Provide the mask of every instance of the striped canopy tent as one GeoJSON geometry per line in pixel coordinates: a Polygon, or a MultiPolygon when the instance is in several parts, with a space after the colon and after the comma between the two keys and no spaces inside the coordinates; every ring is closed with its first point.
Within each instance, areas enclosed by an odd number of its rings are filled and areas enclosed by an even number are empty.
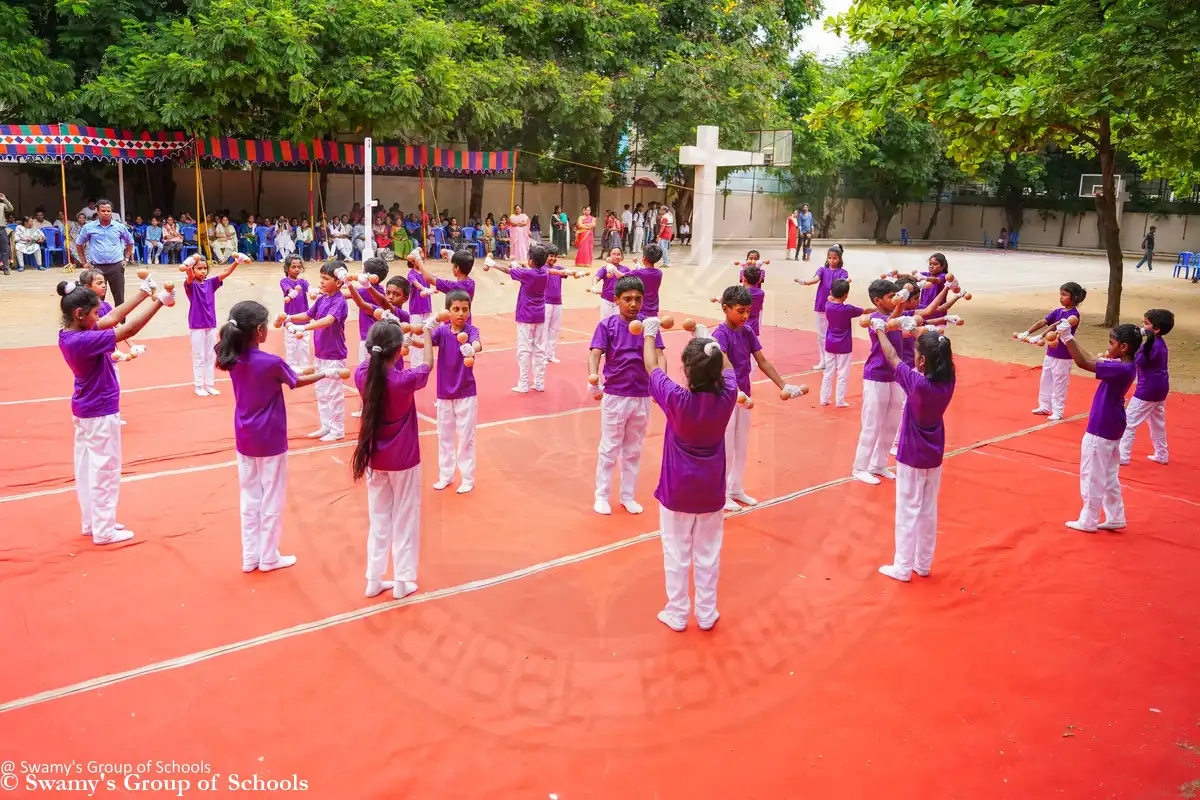
{"type": "Polygon", "coordinates": [[[66,159],[76,159],[141,162],[166,160],[183,155],[192,141],[182,133],[135,133],[118,129],[96,128],[59,123],[46,125],[0,125],[0,160],[60,161],[66,159]]]}
{"type": "MultiPolygon", "coordinates": [[[[364,145],[319,140],[300,142],[222,138],[196,139],[196,150],[202,158],[226,162],[270,166],[287,166],[305,164],[326,164],[349,169],[363,169],[365,165],[364,145]]],[[[420,169],[462,173],[495,174],[512,172],[515,167],[515,157],[512,151],[486,152],[415,146],[376,146],[372,148],[371,168],[375,171],[414,171],[420,169]]]]}

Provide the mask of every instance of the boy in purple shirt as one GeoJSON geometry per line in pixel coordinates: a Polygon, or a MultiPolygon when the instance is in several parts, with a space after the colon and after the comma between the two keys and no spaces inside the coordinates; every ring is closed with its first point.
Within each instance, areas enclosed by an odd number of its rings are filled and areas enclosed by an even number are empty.
{"type": "Polygon", "coordinates": [[[546,317],[545,298],[548,276],[546,264],[549,255],[543,246],[535,245],[529,249],[529,267],[497,264],[493,268],[507,274],[520,284],[515,313],[518,336],[516,349],[519,373],[517,385],[511,391],[519,393],[528,393],[530,389],[530,375],[532,371],[532,388],[540,393],[545,391],[544,381],[546,365],[546,317]]]}
{"type": "Polygon", "coordinates": [[[58,343],[64,358],[74,375],[74,388],[71,404],[75,435],[75,482],[81,510],[82,534],[93,538],[94,544],[105,545],[128,540],[135,535],[116,520],[121,475],[120,392],[111,358],[117,343],[136,335],[163,305],[174,305],[174,295],[168,292],[157,292],[152,278],[145,278],[138,292],[101,319],[99,313],[100,299],[94,291],[73,281],[60,282],[57,287],[62,317],[58,343]],[[144,300],[152,295],[154,299],[152,307],[126,322],[127,316],[144,300]]]}
{"type": "MultiPolygon", "coordinates": [[[[1038,406],[1032,413],[1039,415],[1048,415],[1051,421],[1061,420],[1064,413],[1072,358],[1065,345],[1060,340],[1058,344],[1047,346],[1040,380],[1038,406]]],[[[1071,327],[1072,335],[1082,318],[1077,306],[1086,298],[1086,291],[1076,282],[1067,282],[1060,287],[1060,307],[1047,314],[1045,318],[1037,321],[1018,337],[1023,339],[1043,328],[1054,328],[1058,322],[1072,316],[1077,318],[1076,325],[1071,327]]]]}
{"type": "Polygon", "coordinates": [[[825,342],[822,349],[825,354],[825,367],[822,379],[820,402],[821,406],[828,406],[834,393],[834,385],[836,379],[836,408],[847,408],[846,392],[853,345],[852,324],[866,311],[846,302],[850,287],[848,280],[839,278],[832,282],[828,301],[824,313],[827,319],[825,342]]]}
{"type": "MultiPolygon", "coordinates": [[[[345,325],[348,315],[348,304],[342,293],[342,281],[337,278],[338,270],[346,270],[342,261],[330,261],[322,265],[320,276],[320,294],[304,313],[287,315],[287,331],[290,336],[300,337],[307,331],[314,331],[315,369],[320,372],[329,369],[346,369],[348,352],[345,335],[345,325]]],[[[325,381],[316,386],[320,423],[320,428],[307,436],[326,442],[338,441],[345,437],[345,385],[340,381],[325,381]]]]}
{"type": "Polygon", "coordinates": [[[200,252],[186,258],[182,265],[186,274],[185,293],[189,300],[188,323],[192,355],[194,390],[198,397],[215,396],[221,394],[215,387],[214,365],[215,361],[216,327],[215,293],[231,275],[241,263],[248,262],[250,257],[237,253],[228,267],[214,278],[208,278],[209,264],[200,252]]]}
{"type": "Polygon", "coordinates": [[[736,404],[738,389],[734,370],[715,340],[697,335],[683,350],[682,361],[687,387],[672,382],[659,362],[660,354],[656,347],[657,318],[650,318],[643,327],[643,364],[650,377],[650,393],[666,418],[660,478],[655,494],[660,504],[660,530],[663,549],[667,604],[657,618],[676,632],[685,630],[691,609],[688,593],[690,569],[694,569],[695,615],[702,630],[710,630],[719,617],[716,600],[723,529],[725,486],[725,432],[736,404]]]}
{"type": "MultiPolygon", "coordinates": [[[[280,287],[284,301],[284,313],[289,315],[305,313],[309,304],[308,296],[310,287],[307,281],[299,276],[304,270],[303,258],[297,254],[287,257],[283,265],[285,276],[280,282],[280,287]]],[[[303,339],[298,339],[293,336],[285,336],[285,352],[288,365],[295,369],[303,368],[311,365],[310,337],[306,333],[303,339]]]]}
{"type": "Polygon", "coordinates": [[[473,490],[475,474],[475,441],[478,406],[477,390],[473,370],[475,356],[483,350],[478,329],[467,322],[471,312],[471,299],[464,290],[454,290],[446,295],[446,308],[450,315],[449,321],[433,328],[430,338],[437,351],[436,368],[436,394],[439,476],[433,488],[440,491],[448,487],[452,481],[456,467],[461,470],[462,481],[456,493],[465,494],[473,490]],[[458,438],[457,463],[455,444],[456,433],[458,438]]]}
{"type": "Polygon", "coordinates": [[[642,307],[639,313],[639,319],[658,316],[660,308],[659,300],[660,290],[663,278],[663,272],[657,265],[663,260],[663,250],[658,244],[648,244],[643,249],[642,265],[626,273],[630,277],[638,278],[643,283],[644,293],[642,307]]]}
{"type": "Polygon", "coordinates": [[[829,360],[826,355],[825,347],[827,326],[828,322],[825,311],[832,284],[836,280],[850,280],[843,263],[843,251],[840,245],[833,245],[828,250],[825,265],[816,270],[812,279],[808,280],[795,279],[801,286],[817,285],[814,300],[814,315],[818,340],[818,363],[812,368],[818,370],[825,369],[829,360]]]}
{"type": "Polygon", "coordinates": [[[1136,375],[1135,354],[1143,339],[1138,328],[1129,324],[1119,325],[1110,331],[1108,352],[1103,357],[1095,358],[1075,343],[1072,327],[1064,318],[1057,323],[1058,338],[1067,348],[1076,365],[1086,371],[1094,373],[1100,382],[1094,396],[1081,449],[1080,483],[1083,506],[1078,519],[1066,522],[1067,527],[1081,531],[1118,530],[1127,526],[1119,477],[1119,441],[1127,428],[1124,398],[1136,375]],[[1100,522],[1100,511],[1104,512],[1105,522],[1100,522]]]}
{"type": "MultiPolygon", "coordinates": [[[[451,258],[452,280],[439,278],[429,271],[419,253],[414,261],[424,280],[438,292],[447,294],[453,291],[460,290],[465,292],[473,303],[476,285],[475,280],[469,277],[474,265],[474,257],[469,250],[460,250],[453,253],[451,258]]],[[[472,320],[469,315],[466,324],[471,324],[472,320]]]]}
{"type": "MultiPolygon", "coordinates": [[[[404,335],[398,325],[382,323],[372,326],[367,339],[368,359],[358,365],[354,378],[364,403],[363,421],[352,459],[352,474],[356,481],[367,477],[369,524],[366,596],[371,599],[390,587],[396,600],[415,593],[419,553],[421,488],[417,413],[414,394],[427,385],[431,370],[427,363],[403,370],[401,359],[404,335]],[[395,581],[383,581],[390,555],[395,581]]],[[[432,353],[431,329],[438,324],[431,315],[423,325],[426,349],[432,353]]]]}
{"type": "MultiPolygon", "coordinates": [[[[613,471],[619,453],[621,463],[620,502],[630,514],[639,514],[644,510],[634,497],[644,438],[649,419],[650,388],[643,358],[643,336],[630,332],[629,324],[638,319],[643,297],[643,287],[640,279],[625,275],[617,281],[614,289],[619,314],[602,320],[595,329],[589,352],[589,391],[593,399],[602,399],[601,412],[602,431],[598,451],[594,512],[605,515],[611,514],[610,495],[613,471]],[[600,359],[604,358],[603,385],[600,381],[600,359]]],[[[664,358],[661,335],[656,335],[653,340],[659,358],[664,358]]]]}
{"type": "Polygon", "coordinates": [[[279,548],[286,497],[287,467],[287,419],[282,387],[294,388],[312,384],[323,379],[341,382],[339,370],[330,369],[298,377],[284,360],[259,348],[268,336],[268,309],[255,301],[240,301],[231,309],[229,319],[221,328],[216,360],[217,368],[230,373],[235,402],[234,427],[241,501],[242,571],[248,573],[256,570],[267,572],[295,565],[297,557],[280,555],[279,548]]]}
{"type": "Polygon", "coordinates": [[[561,333],[562,323],[562,278],[573,276],[578,277],[578,272],[563,269],[557,266],[558,250],[554,245],[547,245],[547,280],[545,296],[546,316],[546,363],[559,363],[556,353],[557,344],[561,333]]]}
{"type": "MultiPolygon", "coordinates": [[[[749,290],[744,286],[738,285],[726,288],[721,299],[725,320],[713,333],[713,337],[720,345],[734,370],[739,390],[749,398],[751,394],[750,370],[752,358],[763,373],[783,391],[795,397],[803,393],[801,388],[785,383],[776,370],[763,354],[758,338],[747,326],[752,300],[749,290]]],[[[748,406],[753,403],[738,404],[731,416],[726,429],[726,511],[736,511],[740,509],[739,503],[749,506],[757,505],[757,500],[744,492],[743,477],[748,450],[750,419],[748,406]]],[[[708,333],[702,324],[696,328],[698,338],[708,333]]]]}
{"type": "MultiPolygon", "coordinates": [[[[376,321],[373,310],[382,306],[377,299],[379,291],[373,290],[369,278],[364,282],[351,286],[351,299],[359,309],[359,335],[358,358],[360,362],[366,358],[365,341],[370,329],[376,321]]],[[[363,261],[363,274],[377,276],[379,286],[386,285],[389,268],[387,263],[381,258],[373,257],[363,261]]]]}
{"type": "Polygon", "coordinates": [[[617,313],[615,301],[615,285],[620,278],[627,274],[630,270],[622,265],[623,253],[619,248],[612,248],[608,253],[605,264],[594,273],[594,284],[587,290],[601,295],[600,314],[601,321],[617,313]]]}
{"type": "Polygon", "coordinates": [[[936,544],[937,508],[945,443],[944,416],[954,392],[955,374],[950,340],[941,333],[925,332],[916,341],[913,367],[904,362],[885,331],[872,328],[872,337],[890,366],[895,370],[896,382],[907,398],[904,408],[896,468],[895,551],[893,563],[879,567],[879,573],[900,581],[909,582],[913,572],[924,577],[930,574],[936,544]]]}
{"type": "MultiPolygon", "coordinates": [[[[408,309],[411,324],[420,328],[428,315],[432,313],[432,301],[430,295],[424,293],[431,288],[432,280],[426,280],[424,273],[420,247],[417,247],[406,257],[410,268],[407,277],[411,290],[408,303],[408,309]]],[[[423,361],[423,350],[419,348],[415,348],[410,352],[411,364],[415,366],[423,361]]]]}
{"type": "Polygon", "coordinates": [[[765,300],[765,293],[762,288],[763,274],[763,269],[755,265],[742,268],[740,275],[740,282],[747,288],[751,295],[752,301],[747,327],[757,336],[761,336],[761,317],[765,300]]]}
{"type": "MultiPolygon", "coordinates": [[[[852,470],[853,477],[865,483],[878,486],[881,477],[894,478],[887,470],[888,452],[901,417],[904,394],[895,381],[895,371],[884,355],[879,344],[879,337],[872,336],[870,352],[864,370],[861,428],[852,470]]],[[[885,325],[888,319],[899,314],[894,298],[899,289],[892,281],[877,278],[868,287],[868,295],[876,310],[870,317],[870,325],[876,329],[885,325]]],[[[903,336],[901,330],[888,330],[885,334],[894,350],[898,352],[903,348],[903,336]]]]}
{"type": "Polygon", "coordinates": [[[1173,329],[1174,315],[1167,309],[1149,309],[1144,316],[1142,330],[1146,337],[1145,342],[1136,355],[1137,383],[1133,397],[1126,408],[1127,426],[1120,443],[1120,464],[1129,465],[1136,428],[1144,421],[1148,421],[1154,452],[1147,459],[1165,465],[1169,462],[1165,426],[1165,401],[1169,392],[1168,353],[1164,337],[1173,329]]]}

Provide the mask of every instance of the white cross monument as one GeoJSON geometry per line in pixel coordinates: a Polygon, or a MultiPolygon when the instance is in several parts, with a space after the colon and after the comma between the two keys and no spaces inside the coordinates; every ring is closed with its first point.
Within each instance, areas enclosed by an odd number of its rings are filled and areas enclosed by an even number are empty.
{"type": "Polygon", "coordinates": [[[715,218],[717,168],[721,167],[744,166],[759,166],[765,163],[763,153],[722,150],[718,147],[719,126],[697,126],[697,145],[680,147],[680,164],[695,166],[693,217],[691,240],[691,259],[698,267],[705,268],[711,264],[715,218]]]}

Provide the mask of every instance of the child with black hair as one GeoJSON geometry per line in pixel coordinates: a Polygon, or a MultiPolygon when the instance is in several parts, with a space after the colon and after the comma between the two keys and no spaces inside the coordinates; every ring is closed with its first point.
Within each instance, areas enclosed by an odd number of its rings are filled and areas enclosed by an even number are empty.
{"type": "Polygon", "coordinates": [[[474,359],[483,348],[479,330],[467,322],[471,312],[471,299],[464,290],[454,290],[446,295],[445,306],[450,319],[432,330],[431,339],[433,346],[438,349],[436,364],[436,395],[439,474],[433,488],[439,491],[449,487],[457,467],[461,471],[462,481],[456,493],[465,494],[473,490],[475,477],[475,442],[478,407],[477,389],[473,371],[474,359]],[[457,460],[455,443],[457,434],[457,460]]]}
{"type": "MultiPolygon", "coordinates": [[[[945,300],[950,287],[945,285],[939,288],[926,307],[919,307],[925,291],[917,291],[919,280],[909,275],[899,275],[893,279],[899,290],[894,298],[897,307],[900,311],[900,315],[902,323],[911,323],[911,328],[902,328],[901,348],[899,352],[901,361],[911,367],[914,367],[917,350],[917,338],[920,334],[915,332],[915,316],[920,316],[924,323],[945,318],[947,312],[957,301],[957,297],[945,300]]],[[[897,456],[902,426],[898,426],[889,452],[891,456],[897,456]]],[[[901,419],[904,413],[902,402],[901,419]]]]}
{"type": "MultiPolygon", "coordinates": [[[[751,394],[750,365],[752,358],[764,374],[783,391],[796,398],[803,391],[798,387],[785,383],[771,363],[763,354],[759,339],[747,325],[753,298],[745,286],[729,286],[722,295],[721,302],[725,319],[713,333],[713,337],[720,345],[734,370],[739,390],[749,398],[751,394]]],[[[739,405],[732,413],[726,428],[726,511],[740,511],[739,503],[753,507],[758,501],[744,492],[743,477],[748,450],[750,419],[747,405],[739,405]]]]}
{"type": "Polygon", "coordinates": [[[761,287],[764,273],[763,269],[755,265],[742,268],[740,275],[740,282],[750,293],[752,300],[750,315],[747,322],[747,327],[757,336],[761,336],[761,317],[765,300],[765,292],[761,287]]]}
{"type": "MultiPolygon", "coordinates": [[[[359,329],[360,339],[358,349],[358,361],[366,359],[365,341],[370,329],[375,324],[374,309],[381,307],[379,292],[368,279],[359,281],[359,285],[351,287],[351,299],[359,309],[359,329]]],[[[363,262],[363,276],[375,275],[379,284],[386,284],[389,268],[389,264],[380,257],[370,257],[363,262]]],[[[360,412],[354,416],[361,416],[360,412]]]]}
{"type": "MultiPolygon", "coordinates": [[[[102,271],[95,269],[87,269],[81,271],[76,282],[93,290],[100,299],[97,328],[114,327],[117,323],[113,318],[105,319],[113,311],[113,307],[107,300],[107,283],[102,271]]],[[[137,357],[142,355],[147,351],[144,345],[134,343],[130,338],[125,341],[130,357],[137,357]]],[[[114,362],[114,374],[120,384],[120,369],[114,362]]],[[[122,418],[119,425],[126,426],[126,421],[122,418]]]]}
{"type": "Polygon", "coordinates": [[[941,333],[927,332],[916,339],[914,365],[903,362],[885,330],[873,326],[871,335],[883,356],[895,372],[895,382],[906,397],[896,460],[895,551],[893,562],[878,568],[881,574],[906,583],[914,572],[923,577],[930,575],[937,537],[937,507],[945,445],[944,416],[953,396],[955,385],[955,373],[950,339],[941,333]]]}
{"type": "Polygon", "coordinates": [[[142,280],[141,289],[102,319],[99,314],[100,299],[94,291],[71,280],[57,284],[62,321],[57,343],[65,361],[74,374],[74,389],[71,400],[75,444],[74,471],[77,494],[80,503],[83,535],[92,537],[95,544],[105,545],[128,540],[135,535],[116,520],[121,475],[120,394],[112,359],[117,343],[135,336],[164,305],[173,305],[175,301],[173,292],[158,291],[153,278],[142,280]],[[153,306],[132,318],[128,317],[140,303],[153,295],[153,306]]]}
{"type": "Polygon", "coordinates": [[[629,273],[630,269],[622,265],[623,253],[619,248],[612,248],[607,255],[606,263],[594,273],[594,285],[589,287],[589,291],[600,294],[601,299],[600,310],[600,317],[602,321],[616,314],[615,287],[618,280],[629,273]]]}
{"type": "Polygon", "coordinates": [[[297,557],[281,555],[279,549],[286,496],[288,443],[286,408],[282,391],[283,384],[292,389],[325,380],[341,381],[339,370],[332,368],[299,377],[283,359],[259,348],[267,340],[269,313],[266,307],[254,301],[240,301],[230,310],[229,319],[221,328],[216,350],[216,367],[230,374],[234,396],[234,429],[240,491],[242,566],[243,573],[272,571],[294,565],[297,557]]]}
{"type": "MultiPolygon", "coordinates": [[[[409,266],[408,281],[411,288],[408,304],[411,325],[421,327],[428,315],[432,314],[432,300],[430,296],[424,293],[433,284],[434,280],[425,278],[421,253],[421,248],[417,247],[408,254],[407,259],[409,266]]],[[[415,348],[410,352],[411,364],[415,366],[423,362],[423,349],[415,348]]]]}
{"type": "MultiPolygon", "coordinates": [[[[869,485],[879,485],[881,477],[895,479],[887,469],[889,449],[901,417],[904,395],[903,390],[896,384],[895,371],[883,353],[877,336],[872,336],[870,353],[864,366],[861,429],[852,470],[853,477],[869,485]]],[[[894,299],[899,289],[892,281],[876,278],[868,288],[868,295],[875,309],[870,318],[873,329],[885,325],[887,320],[900,313],[894,299]]],[[[903,347],[903,335],[900,329],[884,333],[895,351],[899,352],[903,347]]]]}
{"type": "Polygon", "coordinates": [[[547,363],[559,363],[556,353],[557,345],[562,330],[562,279],[576,273],[556,266],[559,253],[557,246],[546,244],[547,256],[547,278],[545,294],[546,323],[545,321],[546,359],[547,363]]]}
{"type": "Polygon", "coordinates": [[[689,571],[693,571],[695,590],[695,615],[702,630],[710,630],[719,617],[716,600],[723,532],[725,485],[725,432],[736,405],[738,390],[734,369],[716,341],[710,338],[703,326],[698,326],[694,337],[683,350],[682,363],[687,386],[677,384],[667,374],[661,362],[656,336],[658,318],[651,318],[643,328],[643,367],[649,375],[649,392],[666,417],[660,477],[654,496],[660,503],[660,536],[663,548],[667,604],[657,618],[673,630],[683,632],[692,609],[689,599],[689,571]]]}
{"type": "Polygon", "coordinates": [[[1143,421],[1148,421],[1154,452],[1146,458],[1164,466],[1169,462],[1165,425],[1165,401],[1169,392],[1168,353],[1164,338],[1173,328],[1175,315],[1168,309],[1150,309],[1144,313],[1142,329],[1145,340],[1135,357],[1137,380],[1135,391],[1126,408],[1127,426],[1119,444],[1120,464],[1129,465],[1136,429],[1143,421]]]}
{"type": "Polygon", "coordinates": [[[836,408],[848,408],[846,393],[853,346],[852,323],[868,311],[846,302],[850,288],[848,280],[838,278],[831,283],[829,298],[824,312],[827,319],[826,336],[823,348],[825,355],[825,367],[821,383],[820,402],[821,406],[828,406],[833,398],[836,380],[836,408]]]}
{"type": "Polygon", "coordinates": [[[658,264],[664,259],[664,249],[657,244],[649,244],[644,247],[641,265],[626,273],[627,276],[639,279],[644,287],[643,303],[639,315],[639,319],[658,316],[660,308],[660,291],[663,278],[663,273],[658,264]]]}
{"type": "MultiPolygon", "coordinates": [[[[1061,338],[1056,344],[1047,346],[1040,380],[1038,406],[1032,413],[1038,415],[1048,415],[1051,421],[1061,420],[1064,414],[1070,374],[1071,355],[1061,338]]],[[[1048,313],[1045,318],[1037,321],[1017,337],[1024,339],[1044,327],[1051,328],[1059,322],[1075,315],[1077,322],[1071,327],[1072,335],[1082,320],[1078,307],[1085,299],[1087,292],[1077,282],[1066,282],[1060,288],[1060,307],[1048,313]]]]}
{"type": "Polygon", "coordinates": [[[530,376],[532,371],[532,388],[538,392],[545,392],[546,346],[546,317],[545,298],[548,276],[546,265],[548,253],[542,245],[533,245],[528,252],[529,267],[520,266],[515,261],[511,265],[495,264],[492,268],[507,274],[520,285],[515,314],[518,335],[516,351],[519,371],[518,382],[511,390],[517,393],[528,393],[530,389],[530,376]]]}
{"type": "MultiPolygon", "coordinates": [[[[630,323],[640,318],[644,287],[639,279],[626,275],[617,280],[614,291],[619,314],[601,320],[595,329],[589,352],[589,391],[593,399],[601,399],[601,437],[598,450],[594,512],[605,515],[611,514],[610,496],[613,470],[619,455],[621,463],[620,497],[622,505],[630,514],[640,514],[645,509],[634,499],[643,443],[649,420],[650,388],[643,358],[643,337],[629,331],[630,323]],[[599,379],[601,357],[604,361],[603,384],[599,379]]],[[[653,336],[656,351],[661,359],[664,347],[661,335],[653,336]]]]}
{"type": "Polygon", "coordinates": [[[1080,347],[1074,339],[1073,327],[1065,318],[1057,321],[1058,340],[1065,345],[1077,366],[1086,371],[1094,373],[1100,384],[1095,392],[1081,449],[1080,482],[1083,507],[1078,518],[1065,523],[1068,528],[1088,532],[1123,529],[1127,523],[1119,478],[1119,443],[1126,429],[1125,395],[1136,377],[1135,354],[1143,339],[1139,329],[1131,324],[1118,325],[1110,331],[1108,352],[1102,357],[1094,357],[1080,347]],[[1099,522],[1101,509],[1106,521],[1099,522]]]}
{"type": "MultiPolygon", "coordinates": [[[[418,253],[415,259],[415,263],[420,271],[423,279],[438,292],[446,294],[457,290],[466,292],[472,303],[477,283],[469,277],[474,265],[474,255],[468,250],[460,250],[453,253],[451,261],[453,280],[449,280],[437,277],[426,268],[424,261],[418,253]]],[[[472,320],[469,316],[466,323],[471,324],[472,320]]]]}
{"type": "Polygon", "coordinates": [[[761,286],[765,285],[766,271],[766,265],[770,263],[769,260],[763,260],[759,251],[755,249],[752,249],[747,252],[746,260],[740,263],[739,278],[739,282],[743,282],[745,269],[749,267],[757,267],[760,271],[760,279],[757,285],[761,286]]]}
{"type": "MultiPolygon", "coordinates": [[[[288,335],[299,338],[307,331],[314,331],[315,369],[320,372],[329,369],[345,369],[348,352],[346,344],[345,325],[348,314],[348,306],[338,274],[345,274],[345,264],[340,261],[327,261],[320,269],[320,294],[305,313],[286,315],[288,335]]],[[[340,381],[328,381],[318,384],[316,390],[320,423],[320,428],[307,436],[325,442],[339,441],[345,437],[345,385],[340,381]]]]}
{"type": "Polygon", "coordinates": [[[929,305],[938,295],[945,283],[948,272],[948,262],[945,255],[939,252],[931,255],[928,261],[928,270],[918,274],[927,285],[921,291],[919,305],[923,307],[929,305]]]}
{"type": "MultiPolygon", "coordinates": [[[[368,359],[358,365],[353,378],[364,403],[362,423],[352,461],[352,474],[356,481],[366,476],[370,525],[367,547],[366,596],[371,599],[390,587],[396,600],[415,593],[419,552],[421,489],[417,413],[414,394],[426,386],[431,373],[430,366],[424,363],[407,369],[400,368],[404,336],[399,326],[384,321],[372,326],[367,338],[368,359]],[[390,551],[395,581],[384,581],[390,551]]],[[[431,313],[423,324],[426,349],[432,353],[431,331],[439,324],[431,313]]]]}
{"type": "Polygon", "coordinates": [[[249,257],[239,253],[235,255],[230,265],[217,276],[208,278],[209,266],[203,254],[198,252],[184,260],[182,267],[186,274],[184,290],[189,300],[188,323],[192,354],[194,390],[197,397],[218,396],[221,392],[215,388],[214,366],[215,362],[216,324],[215,293],[240,265],[249,261],[249,257]]]}
{"type": "MultiPolygon", "coordinates": [[[[290,315],[304,313],[308,307],[309,282],[299,276],[304,270],[304,261],[300,255],[293,255],[284,260],[283,269],[285,276],[280,282],[280,287],[284,300],[284,313],[290,315]]],[[[288,365],[294,370],[310,366],[312,359],[310,348],[310,337],[306,332],[303,337],[285,336],[285,354],[288,365]]]]}
{"type": "Polygon", "coordinates": [[[816,270],[812,279],[806,280],[794,279],[801,286],[817,285],[814,300],[814,316],[818,341],[818,363],[812,368],[816,371],[825,369],[829,361],[825,349],[828,320],[825,311],[833,281],[838,280],[849,281],[849,276],[843,262],[843,251],[840,245],[835,244],[828,249],[825,264],[816,270]]]}

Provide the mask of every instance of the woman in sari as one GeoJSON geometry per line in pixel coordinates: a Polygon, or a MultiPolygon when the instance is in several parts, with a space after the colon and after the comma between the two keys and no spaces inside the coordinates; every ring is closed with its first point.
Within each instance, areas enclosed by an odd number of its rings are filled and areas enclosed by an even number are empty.
{"type": "Polygon", "coordinates": [[[478,238],[484,245],[485,255],[490,255],[494,253],[495,234],[496,222],[492,214],[488,213],[479,230],[478,238]]]}
{"type": "Polygon", "coordinates": [[[512,260],[524,264],[528,257],[530,238],[530,232],[529,228],[530,218],[522,212],[521,206],[517,205],[514,213],[509,218],[510,229],[509,234],[512,260]]]}
{"type": "Polygon", "coordinates": [[[552,243],[558,250],[561,255],[565,256],[568,252],[569,248],[568,233],[567,228],[568,226],[566,217],[562,210],[560,205],[555,205],[551,218],[552,232],[552,243]]]}
{"type": "Polygon", "coordinates": [[[577,220],[576,243],[578,250],[575,259],[575,267],[590,267],[594,256],[594,232],[597,222],[596,218],[592,216],[590,207],[584,207],[583,212],[577,220]]]}
{"type": "Polygon", "coordinates": [[[800,251],[799,238],[799,210],[795,209],[787,218],[786,245],[785,261],[790,256],[792,260],[799,260],[800,251]]]}

